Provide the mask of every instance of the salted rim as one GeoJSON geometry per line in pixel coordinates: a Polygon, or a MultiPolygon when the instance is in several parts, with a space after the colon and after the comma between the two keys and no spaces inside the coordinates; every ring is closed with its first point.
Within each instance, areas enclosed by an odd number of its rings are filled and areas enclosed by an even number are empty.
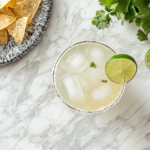
{"type": "Polygon", "coordinates": [[[125,90],[126,84],[125,80],[124,79],[124,83],[121,91],[119,96],[113,103],[108,106],[104,108],[98,109],[100,110],[90,111],[84,110],[77,108],[75,108],[68,103],[62,98],[57,89],[56,84],[55,78],[55,74],[59,61],[65,53],[74,47],[81,44],[90,43],[95,43],[105,46],[114,52],[115,55],[116,53],[116,52],[108,46],[106,44],[102,43],[103,42],[88,40],[90,41],[85,41],[79,42],[71,46],[65,50],[61,53],[60,54],[56,60],[56,61],[52,70],[52,85],[54,88],[54,90],[57,95],[63,102],[64,103],[69,107],[74,110],[79,112],[93,114],[107,111],[109,109],[118,103],[123,94],[125,90]]]}

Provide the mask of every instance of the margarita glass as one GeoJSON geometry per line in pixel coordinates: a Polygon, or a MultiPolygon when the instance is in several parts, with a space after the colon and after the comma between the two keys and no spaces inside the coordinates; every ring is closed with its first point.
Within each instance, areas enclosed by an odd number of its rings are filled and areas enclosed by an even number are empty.
{"type": "Polygon", "coordinates": [[[74,45],[70,47],[66,50],[62,52],[56,61],[53,70],[53,74],[52,78],[53,84],[55,91],[58,96],[65,104],[71,108],[80,112],[94,113],[99,112],[103,112],[107,110],[116,104],[120,99],[124,91],[126,84],[125,82],[122,84],[115,83],[108,79],[105,73],[105,67],[106,63],[112,56],[116,54],[111,48],[100,42],[92,41],[84,41],[86,42],[81,42],[74,45]]]}

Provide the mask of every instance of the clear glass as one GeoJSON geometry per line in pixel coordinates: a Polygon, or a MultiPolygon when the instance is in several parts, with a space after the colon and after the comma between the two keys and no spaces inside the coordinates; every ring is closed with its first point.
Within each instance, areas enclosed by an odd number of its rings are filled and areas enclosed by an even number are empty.
{"type": "Polygon", "coordinates": [[[92,41],[84,41],[86,42],[81,42],[74,45],[70,47],[66,50],[61,53],[57,59],[53,69],[52,81],[55,91],[58,96],[65,104],[71,108],[80,112],[92,113],[103,112],[109,109],[117,103],[120,99],[125,89],[126,83],[122,84],[113,83],[109,80],[105,74],[105,65],[108,59],[112,56],[116,54],[111,48],[100,42],[92,41]],[[95,63],[97,67],[96,69],[90,67],[91,62],[95,63]],[[100,80],[104,80],[107,79],[109,83],[104,83],[100,80]],[[67,91],[63,90],[67,87],[67,91]],[[101,101],[97,100],[101,99],[101,101]]]}

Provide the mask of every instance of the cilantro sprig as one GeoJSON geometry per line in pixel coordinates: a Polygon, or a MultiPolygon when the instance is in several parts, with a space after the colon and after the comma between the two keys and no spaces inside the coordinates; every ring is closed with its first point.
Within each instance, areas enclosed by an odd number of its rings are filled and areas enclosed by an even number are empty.
{"type": "Polygon", "coordinates": [[[105,80],[100,80],[104,83],[107,83],[109,81],[105,80]]]}
{"type": "Polygon", "coordinates": [[[104,5],[105,7],[105,11],[101,10],[96,12],[96,17],[93,18],[92,24],[96,26],[97,28],[101,30],[107,28],[109,28],[111,21],[111,16],[115,16],[119,19],[117,20],[121,20],[122,26],[124,23],[124,21],[129,21],[129,23],[133,23],[131,22],[135,21],[137,26],[140,27],[142,27],[142,31],[140,28],[137,34],[138,39],[141,41],[148,40],[148,35],[150,32],[150,10],[149,3],[150,5],[150,0],[99,0],[100,5],[104,5]]]}
{"type": "Polygon", "coordinates": [[[96,12],[96,17],[94,17],[94,21],[93,19],[92,24],[95,25],[98,29],[102,29],[107,28],[110,26],[111,17],[110,19],[109,14],[106,14],[105,11],[101,10],[96,12]]]}
{"type": "Polygon", "coordinates": [[[93,61],[90,66],[91,67],[96,69],[96,65],[93,61]]]}

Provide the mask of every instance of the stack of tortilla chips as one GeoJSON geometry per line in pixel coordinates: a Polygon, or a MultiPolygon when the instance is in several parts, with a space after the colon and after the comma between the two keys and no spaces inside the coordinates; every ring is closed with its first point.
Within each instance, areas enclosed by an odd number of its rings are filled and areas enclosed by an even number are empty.
{"type": "Polygon", "coordinates": [[[11,35],[17,43],[21,45],[25,34],[25,31],[28,26],[28,25],[32,23],[32,20],[41,2],[41,0],[0,0],[0,44],[7,44],[8,39],[8,35],[11,35]]]}

